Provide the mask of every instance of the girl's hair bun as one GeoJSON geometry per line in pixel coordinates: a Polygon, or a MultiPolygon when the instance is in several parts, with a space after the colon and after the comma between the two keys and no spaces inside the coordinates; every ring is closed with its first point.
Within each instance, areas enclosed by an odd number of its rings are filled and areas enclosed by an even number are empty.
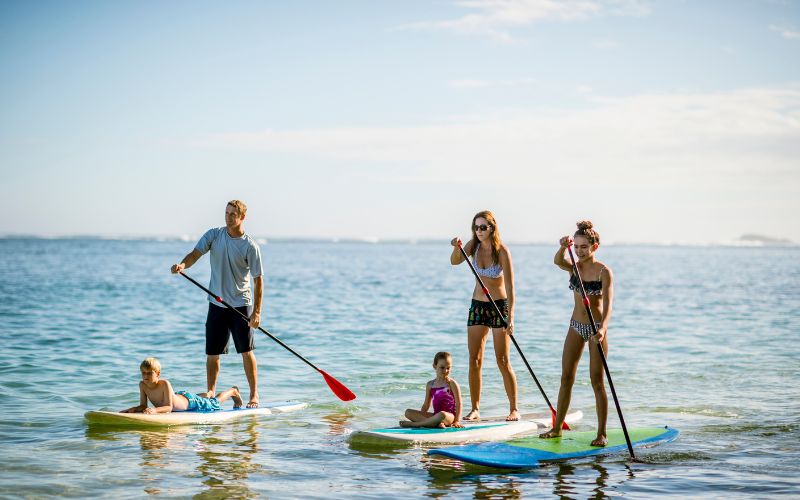
{"type": "Polygon", "coordinates": [[[585,236],[588,240],[590,244],[600,244],[600,237],[598,233],[593,228],[592,222],[587,220],[583,220],[576,223],[578,230],[573,234],[576,236],[585,236]]]}

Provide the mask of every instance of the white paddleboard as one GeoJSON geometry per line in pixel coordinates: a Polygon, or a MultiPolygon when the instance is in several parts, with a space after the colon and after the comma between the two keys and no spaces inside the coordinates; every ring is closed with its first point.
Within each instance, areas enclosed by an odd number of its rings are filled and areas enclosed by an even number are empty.
{"type": "Polygon", "coordinates": [[[274,401],[260,404],[259,408],[246,408],[230,409],[211,412],[198,412],[182,411],[158,414],[130,413],[124,413],[100,410],[86,412],[85,417],[86,421],[91,424],[126,426],[168,426],[213,424],[237,419],[249,416],[261,416],[294,411],[305,408],[308,404],[294,401],[274,401]]]}
{"type": "MultiPolygon", "coordinates": [[[[464,428],[409,428],[397,427],[358,431],[351,434],[349,440],[354,443],[385,443],[389,442],[400,443],[429,443],[456,444],[481,441],[492,441],[505,439],[528,432],[549,429],[552,425],[552,415],[548,413],[522,414],[520,421],[510,422],[505,421],[505,416],[483,418],[477,422],[463,421],[464,428]]],[[[566,422],[572,424],[582,419],[583,415],[581,411],[567,413],[566,422]]]]}

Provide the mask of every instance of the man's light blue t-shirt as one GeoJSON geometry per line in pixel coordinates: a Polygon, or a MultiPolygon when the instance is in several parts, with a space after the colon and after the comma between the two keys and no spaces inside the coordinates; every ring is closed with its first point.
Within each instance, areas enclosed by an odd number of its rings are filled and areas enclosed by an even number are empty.
{"type": "MultiPolygon", "coordinates": [[[[257,278],[263,274],[260,250],[255,240],[246,234],[238,238],[231,237],[228,233],[226,227],[209,229],[196,244],[195,249],[203,254],[210,250],[211,272],[209,289],[234,307],[252,306],[252,299],[250,276],[257,278]]],[[[213,298],[209,296],[209,301],[217,306],[225,307],[213,298]]]]}

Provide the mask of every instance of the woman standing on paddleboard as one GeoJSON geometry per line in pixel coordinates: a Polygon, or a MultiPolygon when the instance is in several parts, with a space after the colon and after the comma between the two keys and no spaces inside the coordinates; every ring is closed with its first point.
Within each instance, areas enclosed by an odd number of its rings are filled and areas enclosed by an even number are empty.
{"type": "MultiPolygon", "coordinates": [[[[593,336],[592,326],[582,298],[579,278],[574,274],[571,262],[565,255],[570,242],[569,236],[565,236],[560,239],[560,247],[555,255],[554,262],[556,266],[570,273],[569,287],[574,293],[574,307],[562,354],[562,374],[557,406],[556,425],[549,431],[539,436],[543,438],[553,438],[561,435],[561,427],[570,404],[571,393],[580,359],[586,342],[601,343],[604,353],[608,353],[607,329],[611,318],[613,299],[613,274],[610,268],[594,258],[601,239],[590,221],[582,221],[577,223],[578,230],[574,234],[574,247],[577,258],[577,265],[596,325],[597,335],[593,336]]],[[[604,383],[604,373],[601,355],[598,349],[591,348],[590,353],[590,379],[595,396],[598,421],[597,435],[591,446],[603,446],[607,445],[606,428],[608,409],[608,400],[604,383]]]]}
{"type": "MultiPolygon", "coordinates": [[[[472,237],[464,248],[465,253],[471,256],[477,273],[483,281],[501,312],[506,316],[508,327],[504,328],[495,308],[487,299],[477,280],[468,317],[469,384],[472,409],[463,420],[476,420],[480,419],[481,370],[486,342],[490,328],[492,332],[496,361],[502,377],[510,408],[507,420],[519,420],[520,416],[517,407],[517,384],[515,375],[510,363],[510,340],[508,336],[513,334],[514,300],[514,277],[510,252],[500,239],[499,230],[493,214],[489,211],[481,211],[473,217],[471,229],[472,237]]],[[[457,266],[466,260],[460,251],[458,237],[450,241],[454,248],[451,257],[451,264],[457,266]]]]}

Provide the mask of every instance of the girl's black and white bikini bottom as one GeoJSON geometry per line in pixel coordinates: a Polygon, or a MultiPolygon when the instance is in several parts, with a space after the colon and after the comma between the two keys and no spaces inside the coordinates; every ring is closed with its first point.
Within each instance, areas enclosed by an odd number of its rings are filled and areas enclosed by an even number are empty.
{"type": "MultiPolygon", "coordinates": [[[[587,323],[582,323],[572,318],[570,322],[570,327],[576,331],[580,335],[584,341],[588,341],[592,337],[594,333],[591,324],[587,323]]],[[[597,322],[595,327],[599,330],[601,323],[597,322]]]]}

